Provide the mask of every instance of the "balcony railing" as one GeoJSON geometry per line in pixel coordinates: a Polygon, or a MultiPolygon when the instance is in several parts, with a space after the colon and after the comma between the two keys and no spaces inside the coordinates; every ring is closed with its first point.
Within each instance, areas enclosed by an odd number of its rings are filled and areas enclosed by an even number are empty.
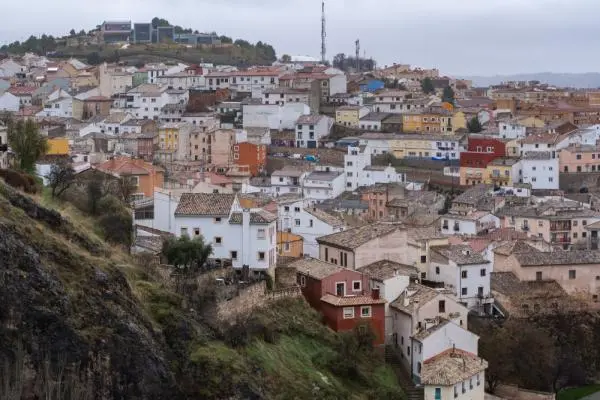
{"type": "Polygon", "coordinates": [[[482,178],[483,176],[482,172],[467,172],[465,175],[466,178],[482,178]]]}
{"type": "Polygon", "coordinates": [[[523,231],[529,231],[530,229],[531,228],[527,225],[522,225],[521,228],[523,231]]]}

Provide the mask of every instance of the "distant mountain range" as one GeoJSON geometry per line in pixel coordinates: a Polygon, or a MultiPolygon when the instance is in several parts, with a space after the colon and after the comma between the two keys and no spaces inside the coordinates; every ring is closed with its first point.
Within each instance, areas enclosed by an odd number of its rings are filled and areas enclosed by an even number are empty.
{"type": "Polygon", "coordinates": [[[544,72],[542,73],[516,74],[512,75],[478,76],[464,76],[461,78],[472,80],[474,86],[483,87],[499,84],[505,81],[528,81],[535,80],[555,86],[563,87],[584,88],[600,88],[600,73],[593,72],[587,73],[560,73],[544,72]]]}

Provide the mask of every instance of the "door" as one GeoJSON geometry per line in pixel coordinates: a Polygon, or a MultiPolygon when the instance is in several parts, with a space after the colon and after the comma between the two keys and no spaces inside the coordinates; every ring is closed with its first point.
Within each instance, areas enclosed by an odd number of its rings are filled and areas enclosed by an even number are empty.
{"type": "Polygon", "coordinates": [[[435,395],[434,399],[437,400],[441,400],[441,388],[435,388],[435,395]]]}
{"type": "Polygon", "coordinates": [[[336,283],[336,295],[339,296],[344,296],[345,294],[345,283],[341,282],[343,283],[336,283]]]}
{"type": "Polygon", "coordinates": [[[309,140],[308,142],[307,140],[307,147],[310,148],[316,148],[317,146],[317,142],[313,140],[314,141],[309,140]]]}

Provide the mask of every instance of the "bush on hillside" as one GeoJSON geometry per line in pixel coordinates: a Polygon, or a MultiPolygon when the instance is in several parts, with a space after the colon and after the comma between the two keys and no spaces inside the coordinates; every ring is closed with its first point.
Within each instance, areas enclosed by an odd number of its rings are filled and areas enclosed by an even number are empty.
{"type": "Polygon", "coordinates": [[[23,191],[27,193],[34,194],[39,192],[38,184],[35,177],[23,172],[11,169],[0,169],[0,175],[8,185],[15,188],[23,191]]]}
{"type": "Polygon", "coordinates": [[[132,216],[128,209],[124,207],[122,203],[118,199],[111,195],[107,195],[98,202],[98,209],[103,211],[99,219],[99,223],[104,235],[104,239],[111,243],[120,244],[128,248],[132,245],[133,225],[132,216]]]}

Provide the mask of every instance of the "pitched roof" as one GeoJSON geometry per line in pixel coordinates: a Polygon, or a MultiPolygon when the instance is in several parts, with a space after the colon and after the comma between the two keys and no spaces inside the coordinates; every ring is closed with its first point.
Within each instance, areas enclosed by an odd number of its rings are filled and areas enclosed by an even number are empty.
{"type": "Polygon", "coordinates": [[[304,210],[311,215],[323,222],[335,228],[341,227],[345,225],[344,221],[340,217],[336,216],[318,208],[312,207],[306,207],[304,210]]]}
{"type": "MultiPolygon", "coordinates": [[[[101,171],[121,176],[136,175],[149,175],[154,171],[158,172],[163,170],[159,167],[138,159],[133,159],[126,157],[116,157],[96,166],[95,168],[101,171]]],[[[83,137],[90,137],[97,138],[102,136],[88,134],[83,137]]]]}
{"type": "Polygon", "coordinates": [[[480,253],[473,251],[471,247],[468,245],[461,244],[463,245],[444,246],[442,247],[436,247],[432,250],[434,251],[459,265],[465,265],[480,264],[489,263],[490,261],[486,260],[484,256],[480,253]]]}
{"type": "Polygon", "coordinates": [[[314,258],[304,258],[290,264],[289,266],[295,268],[297,272],[301,273],[313,278],[320,280],[345,269],[335,264],[328,263],[314,258]]]}
{"type": "Polygon", "coordinates": [[[399,297],[390,304],[393,308],[411,315],[422,306],[423,306],[436,297],[441,293],[429,287],[416,283],[411,283],[399,297]],[[405,299],[409,300],[408,301],[405,306],[405,299]]]}
{"type": "Polygon", "coordinates": [[[380,260],[359,268],[359,271],[369,276],[373,279],[382,282],[396,276],[409,276],[418,275],[418,271],[416,267],[395,262],[388,260],[380,260]]]}
{"type": "MultiPolygon", "coordinates": [[[[488,365],[487,361],[471,353],[458,349],[449,349],[429,359],[425,360],[422,366],[421,377],[421,383],[424,385],[431,385],[450,386],[466,380],[471,377],[484,371],[488,365]]],[[[481,385],[485,384],[481,378],[481,385]]]]}
{"type": "Polygon", "coordinates": [[[331,295],[333,294],[327,294],[319,299],[323,302],[336,306],[355,306],[364,305],[385,304],[386,300],[382,298],[376,299],[369,295],[355,296],[346,297],[331,295]]]}
{"type": "Polygon", "coordinates": [[[236,194],[210,193],[184,193],[181,197],[178,205],[175,211],[175,215],[204,216],[228,216],[236,198],[236,194]]]}
{"type": "Polygon", "coordinates": [[[317,242],[319,243],[352,250],[361,246],[379,237],[385,236],[397,230],[402,229],[401,225],[394,224],[376,223],[374,224],[366,225],[347,230],[341,232],[335,233],[317,238],[317,242]]]}
{"type": "Polygon", "coordinates": [[[522,267],[537,266],[581,265],[590,264],[600,264],[600,251],[580,250],[571,250],[569,251],[535,252],[537,253],[530,252],[516,253],[514,255],[522,267]]]}
{"type": "MultiPolygon", "coordinates": [[[[268,224],[276,220],[277,216],[263,210],[257,210],[259,211],[254,211],[250,213],[250,224],[268,224]]],[[[231,214],[229,221],[230,224],[242,224],[243,216],[243,212],[235,212],[231,214]]]]}

